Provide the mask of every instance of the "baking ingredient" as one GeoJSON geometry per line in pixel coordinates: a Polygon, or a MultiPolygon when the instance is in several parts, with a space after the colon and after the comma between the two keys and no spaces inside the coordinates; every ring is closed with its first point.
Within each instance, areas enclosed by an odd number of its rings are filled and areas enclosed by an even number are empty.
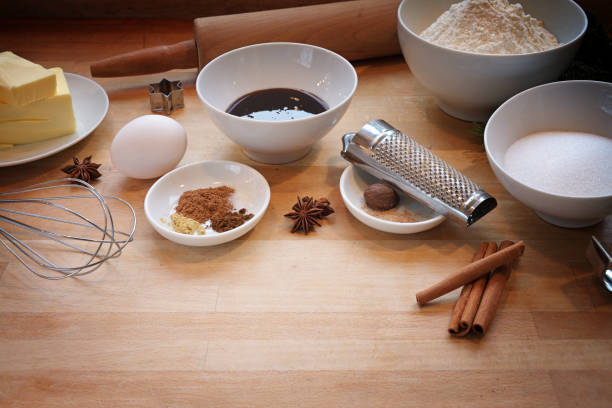
{"type": "Polygon", "coordinates": [[[204,223],[213,218],[233,210],[233,206],[228,198],[236,191],[227,185],[213,188],[204,188],[186,191],[180,196],[176,211],[182,215],[193,219],[201,223],[204,223]]]}
{"type": "Polygon", "coordinates": [[[195,233],[198,235],[205,235],[205,229],[202,224],[197,221],[177,213],[172,213],[170,217],[172,223],[172,227],[175,232],[192,235],[195,233]]]}
{"type": "Polygon", "coordinates": [[[53,71],[46,69],[40,65],[27,60],[9,51],[0,52],[0,103],[12,105],[25,105],[54,95],[56,88],[56,75],[53,71]]]}
{"type": "Polygon", "coordinates": [[[525,13],[520,3],[511,3],[507,0],[465,0],[454,4],[433,23],[420,34],[423,39],[441,46],[461,51],[485,54],[523,54],[544,51],[555,47],[559,45],[555,36],[546,29],[541,21],[525,13]]]}
{"type": "Polygon", "coordinates": [[[185,217],[187,217],[203,224],[210,220],[210,224],[213,230],[217,232],[224,232],[236,228],[253,217],[253,214],[249,214],[246,209],[243,208],[238,211],[233,211],[233,206],[230,200],[230,196],[236,191],[232,188],[227,186],[221,186],[219,187],[198,189],[186,191],[180,196],[178,204],[176,208],[176,212],[185,217]]]}
{"type": "Polygon", "coordinates": [[[520,138],[511,145],[505,153],[503,167],[506,172],[517,180],[531,187],[549,193],[566,196],[585,197],[612,195],[612,138],[588,133],[561,131],[547,131],[534,133],[520,138]]]}
{"type": "MultiPolygon", "coordinates": [[[[459,326],[462,332],[469,332],[472,328],[474,319],[479,307],[482,296],[483,293],[488,280],[488,274],[485,274],[471,283],[471,289],[462,314],[461,317],[459,326]]],[[[498,250],[496,242],[489,242],[483,257],[490,256],[498,250]]]]}
{"type": "Polygon", "coordinates": [[[362,208],[368,214],[381,219],[388,221],[402,223],[407,223],[418,222],[426,220],[427,218],[416,214],[404,208],[399,207],[388,210],[381,211],[372,209],[366,205],[363,205],[362,208]]]}
{"type": "Polygon", "coordinates": [[[113,140],[110,150],[112,163],[124,176],[141,179],[156,178],[173,169],[181,160],[186,150],[187,144],[187,135],[182,125],[174,119],[160,115],[144,115],[130,121],[120,129],[113,140]]]}
{"type": "Polygon", "coordinates": [[[525,246],[522,240],[506,248],[480,260],[471,263],[463,267],[458,271],[432,286],[424,290],[420,291],[416,294],[417,303],[421,306],[428,302],[437,298],[470,282],[488,273],[493,269],[510,263],[523,254],[525,246]]]}
{"type": "MultiPolygon", "coordinates": [[[[451,335],[455,335],[461,337],[467,335],[470,330],[460,327],[460,322],[472,288],[473,282],[469,282],[464,285],[458,298],[453,308],[449,325],[448,330],[451,335]]],[[[482,242],[472,259],[472,263],[483,258],[488,247],[489,242],[482,242]]]]}
{"type": "Polygon", "coordinates": [[[90,155],[85,157],[81,163],[77,157],[73,157],[73,164],[63,167],[61,170],[72,178],[80,179],[86,182],[92,181],[102,176],[98,169],[102,165],[91,161],[92,156],[90,155]]]}
{"type": "Polygon", "coordinates": [[[388,210],[394,208],[399,203],[399,196],[392,188],[385,184],[380,183],[376,183],[367,187],[364,192],[365,203],[371,208],[375,210],[382,211],[388,210]]]}
{"type": "Polygon", "coordinates": [[[244,207],[238,211],[234,211],[228,212],[215,216],[211,217],[211,226],[215,231],[219,232],[223,232],[231,230],[243,224],[247,221],[253,218],[253,214],[247,212],[247,211],[244,207]]]}
{"type": "Polygon", "coordinates": [[[329,108],[324,101],[315,95],[305,91],[286,88],[273,88],[255,91],[242,96],[232,103],[226,113],[241,117],[259,120],[274,121],[282,121],[305,118],[325,111],[329,108]]]}
{"type": "Polygon", "coordinates": [[[32,143],[72,133],[76,130],[76,123],[73,111],[72,100],[68,86],[62,70],[58,67],[47,70],[53,73],[55,87],[54,94],[44,99],[23,105],[15,105],[0,103],[0,143],[9,144],[19,144],[32,143]]]}
{"type": "Polygon", "coordinates": [[[295,221],[291,231],[292,233],[302,230],[306,236],[310,231],[314,231],[314,225],[321,226],[321,224],[317,221],[335,212],[331,206],[327,198],[323,197],[318,200],[314,200],[314,198],[309,196],[305,196],[301,198],[297,195],[297,201],[292,208],[292,212],[283,215],[295,221]]]}
{"type": "Polygon", "coordinates": [[[322,197],[315,201],[315,205],[316,207],[321,209],[321,212],[320,216],[322,217],[326,217],[334,213],[335,211],[331,206],[330,202],[329,201],[326,197],[322,197]]]}
{"type": "MultiPolygon", "coordinates": [[[[477,312],[473,324],[473,331],[478,334],[485,334],[496,313],[497,309],[503,290],[511,272],[512,267],[512,263],[508,263],[494,270],[490,276],[486,286],[477,312]]],[[[513,241],[503,241],[498,249],[502,250],[512,245],[513,241]]]]}
{"type": "MultiPolygon", "coordinates": [[[[465,336],[471,332],[479,334],[484,334],[494,317],[504,287],[510,273],[511,262],[502,266],[472,282],[466,283],[463,287],[460,295],[454,306],[448,328],[450,334],[459,337],[465,336]]],[[[473,258],[473,263],[498,251],[497,243],[493,242],[483,242],[473,258]]],[[[514,242],[505,240],[499,246],[500,251],[512,246],[514,242]]]]}

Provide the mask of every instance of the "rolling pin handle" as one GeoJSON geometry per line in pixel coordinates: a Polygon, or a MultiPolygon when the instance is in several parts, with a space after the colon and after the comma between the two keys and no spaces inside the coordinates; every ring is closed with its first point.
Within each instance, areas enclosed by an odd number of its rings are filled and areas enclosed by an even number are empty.
{"type": "Polygon", "coordinates": [[[111,57],[98,61],[94,62],[90,65],[91,75],[94,77],[113,77],[149,74],[168,71],[168,70],[190,68],[198,67],[198,58],[196,44],[194,40],[188,40],[176,44],[159,46],[135,51],[111,57]]]}

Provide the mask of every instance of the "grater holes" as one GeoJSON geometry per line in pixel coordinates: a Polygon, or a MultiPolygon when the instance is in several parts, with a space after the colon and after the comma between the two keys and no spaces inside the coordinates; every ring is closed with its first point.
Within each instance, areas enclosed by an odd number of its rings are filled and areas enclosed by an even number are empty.
{"type": "Polygon", "coordinates": [[[401,134],[396,134],[380,142],[371,154],[372,158],[398,176],[430,196],[438,199],[455,208],[460,208],[478,187],[468,179],[413,140],[401,134]]]}

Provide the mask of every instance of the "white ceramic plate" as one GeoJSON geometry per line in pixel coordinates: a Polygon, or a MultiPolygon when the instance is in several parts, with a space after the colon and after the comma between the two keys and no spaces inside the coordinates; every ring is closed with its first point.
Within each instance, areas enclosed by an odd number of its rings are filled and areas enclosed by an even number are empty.
{"type": "Polygon", "coordinates": [[[407,211],[415,215],[415,218],[423,221],[407,222],[396,222],[383,219],[377,217],[369,214],[363,209],[365,202],[363,195],[365,190],[369,185],[380,182],[379,180],[365,172],[351,165],[344,170],[340,180],[340,189],[341,195],[346,206],[353,216],[363,223],[375,229],[386,232],[401,234],[407,234],[425,231],[435,227],[444,221],[445,217],[436,213],[432,210],[408,196],[404,194],[400,194],[400,201],[398,205],[394,210],[399,213],[403,211],[407,211]]]}
{"type": "Polygon", "coordinates": [[[270,199],[270,189],[268,183],[262,175],[251,167],[240,163],[228,161],[202,161],[180,167],[168,173],[155,182],[148,191],[144,203],[145,214],[148,220],[155,230],[167,239],[180,244],[191,246],[209,246],[221,244],[235,239],[247,233],[261,220],[268,206],[270,199]],[[190,235],[174,232],[168,223],[182,193],[186,191],[201,188],[225,186],[235,188],[235,192],[230,199],[237,209],[246,208],[248,212],[254,214],[253,218],[236,228],[222,233],[218,233],[207,227],[205,235],[190,235]]]}
{"type": "Polygon", "coordinates": [[[86,137],[97,128],[106,115],[109,104],[108,96],[103,88],[91,79],[76,74],[64,73],[71,93],[76,123],[76,131],[72,134],[34,143],[19,145],[6,149],[0,149],[0,167],[6,167],[31,162],[52,155],[73,145],[86,137]]]}

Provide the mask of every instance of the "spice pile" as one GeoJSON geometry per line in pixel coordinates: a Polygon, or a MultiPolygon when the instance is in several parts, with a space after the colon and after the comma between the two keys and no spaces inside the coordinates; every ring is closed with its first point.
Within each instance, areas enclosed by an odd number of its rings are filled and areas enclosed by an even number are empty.
{"type": "MultiPolygon", "coordinates": [[[[192,220],[200,224],[204,224],[210,221],[210,227],[215,231],[220,233],[231,230],[243,224],[252,218],[253,214],[247,212],[245,208],[236,211],[233,206],[230,200],[230,196],[236,191],[232,188],[227,186],[220,186],[222,187],[206,188],[186,191],[180,196],[175,212],[182,217],[171,217],[173,230],[181,233],[192,234],[194,231],[193,224],[187,221],[192,220]]],[[[196,229],[199,235],[203,233],[203,229],[196,229]]]]}

